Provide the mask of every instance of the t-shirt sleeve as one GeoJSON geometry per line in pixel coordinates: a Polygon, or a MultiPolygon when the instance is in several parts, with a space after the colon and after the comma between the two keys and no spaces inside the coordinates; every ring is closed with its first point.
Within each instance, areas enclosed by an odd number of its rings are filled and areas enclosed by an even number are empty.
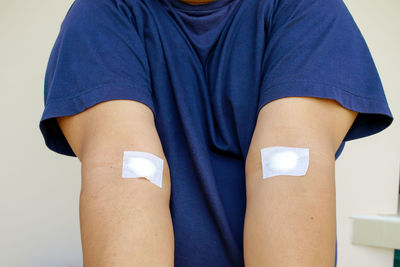
{"type": "Polygon", "coordinates": [[[377,70],[366,43],[352,16],[342,0],[312,0],[308,1],[290,0],[276,1],[272,14],[266,17],[265,25],[267,37],[262,64],[262,73],[258,106],[258,112],[267,103],[278,98],[302,96],[334,99],[345,108],[359,112],[353,124],[344,138],[343,142],[363,137],[377,133],[388,127],[392,123],[393,119],[377,70]]]}
{"type": "Polygon", "coordinates": [[[73,115],[103,101],[118,99],[127,99],[141,102],[146,105],[154,112],[150,76],[146,53],[142,40],[136,28],[135,17],[123,1],[93,0],[75,0],[69,9],[61,25],[60,30],[50,54],[44,80],[44,109],[39,126],[47,147],[58,153],[71,156],[76,156],[72,150],[54,118],[61,116],[73,115]]]}

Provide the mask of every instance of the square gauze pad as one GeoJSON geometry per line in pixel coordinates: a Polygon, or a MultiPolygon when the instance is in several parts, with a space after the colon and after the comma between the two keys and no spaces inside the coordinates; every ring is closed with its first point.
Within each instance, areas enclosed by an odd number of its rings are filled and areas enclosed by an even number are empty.
{"type": "Polygon", "coordinates": [[[124,151],[122,173],[122,178],[136,178],[143,177],[148,179],[148,180],[161,188],[162,187],[163,165],[163,159],[151,153],[139,151],[124,151]]]}
{"type": "Polygon", "coordinates": [[[268,178],[273,176],[282,175],[301,176],[305,175],[308,169],[309,163],[309,148],[303,148],[280,146],[272,146],[272,147],[261,148],[262,174],[263,179],[268,178]]]}

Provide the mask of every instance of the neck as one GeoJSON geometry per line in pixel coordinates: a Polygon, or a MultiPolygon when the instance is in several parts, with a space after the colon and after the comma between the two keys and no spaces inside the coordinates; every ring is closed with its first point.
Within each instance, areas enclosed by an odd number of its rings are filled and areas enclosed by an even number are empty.
{"type": "Polygon", "coordinates": [[[192,5],[196,5],[205,4],[211,2],[218,1],[216,0],[179,0],[181,1],[192,5]]]}

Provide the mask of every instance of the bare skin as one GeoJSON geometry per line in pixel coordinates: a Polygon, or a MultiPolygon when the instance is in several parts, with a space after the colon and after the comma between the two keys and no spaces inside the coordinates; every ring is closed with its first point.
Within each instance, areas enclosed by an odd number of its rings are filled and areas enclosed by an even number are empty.
{"type": "Polygon", "coordinates": [[[105,267],[112,266],[125,267],[145,266],[154,267],[174,265],[174,234],[169,206],[170,194],[170,176],[169,169],[154,122],[153,114],[150,108],[140,102],[129,100],[113,100],[100,103],[76,115],[56,118],[70,145],[82,164],[82,182],[80,200],[80,220],[84,267],[105,267]],[[133,150],[149,152],[163,159],[164,165],[162,189],[144,178],[127,179],[122,177],[122,162],[124,150],[133,150]]]}
{"type": "MultiPolygon", "coordinates": [[[[261,109],[246,160],[246,179],[247,201],[244,234],[244,254],[246,267],[259,266],[308,266],[332,266],[334,262],[336,225],[334,174],[334,154],[358,113],[343,108],[336,101],[303,97],[287,97],[270,102],[261,109]],[[301,177],[278,176],[262,180],[259,148],[278,145],[310,148],[310,163],[308,173],[301,177]]],[[[82,165],[82,187],[80,201],[80,215],[82,246],[85,266],[174,266],[174,236],[169,208],[170,190],[170,178],[168,165],[155,127],[153,114],[147,106],[139,102],[128,100],[113,100],[98,104],[76,115],[63,117],[57,119],[63,132],[82,165]],[[124,150],[136,150],[150,152],[164,159],[163,189],[159,188],[144,178],[136,179],[121,179],[122,157],[124,150]]]]}
{"type": "Polygon", "coordinates": [[[269,102],[260,111],[246,160],[246,181],[247,203],[244,230],[244,257],[246,267],[311,267],[334,266],[336,230],[335,165],[335,153],[344,137],[357,116],[357,112],[346,109],[333,100],[309,97],[286,97],[269,102]],[[260,149],[268,146],[287,146],[309,148],[309,167],[305,176],[295,176],[279,175],[262,180],[260,149]]]}
{"type": "Polygon", "coordinates": [[[218,0],[205,0],[207,1],[201,0],[179,0],[182,2],[189,3],[187,4],[195,5],[204,4],[216,1],[218,0]]]}

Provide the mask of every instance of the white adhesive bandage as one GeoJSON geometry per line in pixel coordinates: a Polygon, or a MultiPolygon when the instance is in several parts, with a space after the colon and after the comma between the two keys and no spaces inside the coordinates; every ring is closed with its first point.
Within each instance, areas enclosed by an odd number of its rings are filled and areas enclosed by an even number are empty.
{"type": "Polygon", "coordinates": [[[164,160],[160,158],[151,153],[138,151],[124,151],[122,171],[122,178],[137,178],[142,177],[146,178],[151,182],[161,188],[162,187],[163,165],[164,160]]]}
{"type": "Polygon", "coordinates": [[[280,146],[272,146],[272,147],[261,148],[262,175],[263,179],[268,178],[273,176],[282,175],[301,176],[305,175],[308,169],[309,163],[309,148],[303,148],[280,146]]]}

